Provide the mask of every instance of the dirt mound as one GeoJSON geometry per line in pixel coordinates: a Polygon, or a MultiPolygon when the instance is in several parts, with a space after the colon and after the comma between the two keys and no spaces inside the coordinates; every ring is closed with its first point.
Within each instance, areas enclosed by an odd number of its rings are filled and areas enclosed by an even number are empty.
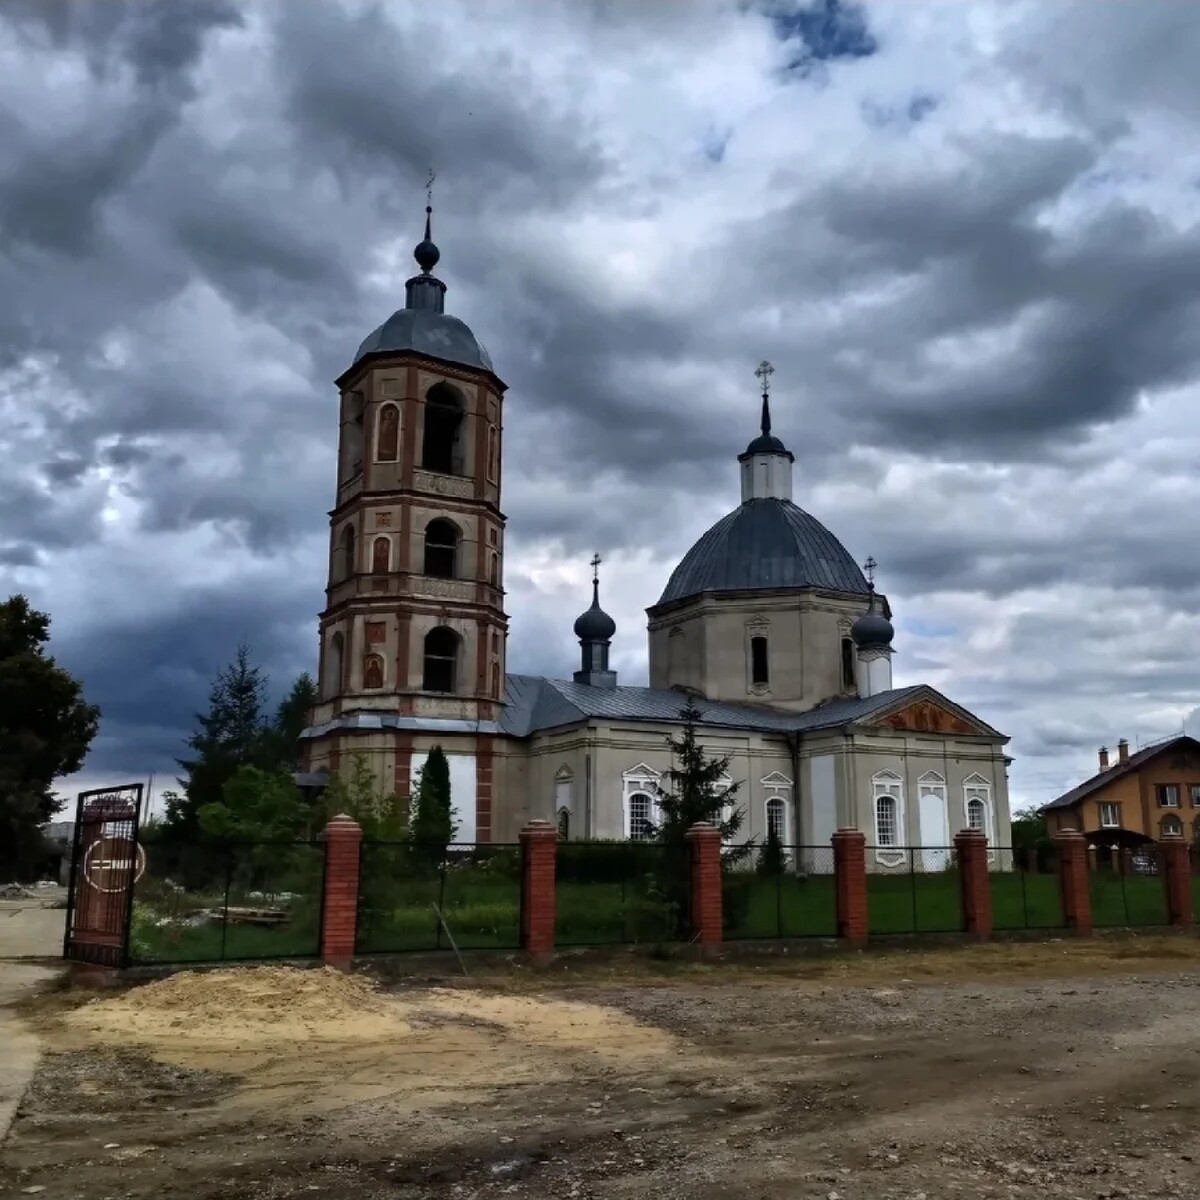
{"type": "Polygon", "coordinates": [[[404,1035],[411,1030],[400,1009],[365,979],[334,970],[263,967],[184,972],[134,989],[117,998],[96,1000],[69,1014],[68,1021],[76,1027],[98,1033],[151,1041],[166,1037],[195,1042],[350,1040],[404,1035]]]}

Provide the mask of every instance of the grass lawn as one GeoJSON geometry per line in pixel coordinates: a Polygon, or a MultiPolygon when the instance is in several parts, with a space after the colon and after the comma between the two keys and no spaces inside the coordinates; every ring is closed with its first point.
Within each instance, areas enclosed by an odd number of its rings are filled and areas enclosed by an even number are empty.
{"type": "Polygon", "coordinates": [[[319,952],[319,937],[315,919],[293,925],[265,928],[242,924],[190,926],[179,925],[153,926],[136,923],[131,944],[131,957],[135,963],[175,963],[316,956],[319,952]]]}
{"type": "Polygon", "coordinates": [[[1097,927],[1166,925],[1168,921],[1164,879],[1162,875],[1121,875],[1109,870],[1093,870],[1088,873],[1093,925],[1097,927]]]}

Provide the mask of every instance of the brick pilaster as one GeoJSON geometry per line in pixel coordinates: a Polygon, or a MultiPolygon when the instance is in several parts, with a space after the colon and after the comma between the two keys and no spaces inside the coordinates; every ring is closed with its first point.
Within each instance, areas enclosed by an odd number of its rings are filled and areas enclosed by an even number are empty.
{"type": "Polygon", "coordinates": [[[866,839],[863,833],[855,829],[839,829],[832,837],[835,879],[836,925],[837,937],[853,947],[866,944],[868,933],[868,914],[866,868],[866,839]]]}
{"type": "Polygon", "coordinates": [[[536,819],[528,822],[520,832],[522,855],[520,933],[521,949],[536,963],[549,962],[555,947],[556,899],[556,865],[557,831],[552,822],[536,819]]]}
{"type": "Polygon", "coordinates": [[[1193,921],[1189,847],[1181,838],[1169,841],[1164,839],[1159,845],[1163,867],[1168,916],[1171,925],[1180,928],[1189,928],[1193,921]]]}
{"type": "Polygon", "coordinates": [[[321,937],[321,956],[324,964],[346,969],[354,955],[357,925],[362,830],[358,823],[347,815],[337,815],[328,822],[322,834],[325,844],[325,866],[321,937]]]}
{"type": "Polygon", "coordinates": [[[1059,855],[1059,868],[1064,922],[1068,930],[1079,936],[1091,936],[1093,931],[1088,876],[1089,871],[1087,843],[1081,834],[1075,831],[1068,831],[1057,834],[1053,839],[1059,855]]]}
{"type": "Polygon", "coordinates": [[[990,885],[987,857],[987,838],[981,830],[967,829],[958,833],[954,839],[961,889],[961,905],[964,931],[970,935],[981,938],[989,938],[992,931],[992,919],[990,885]]]}
{"type": "Polygon", "coordinates": [[[494,747],[494,738],[489,735],[479,735],[476,740],[475,764],[476,768],[476,842],[487,843],[493,841],[494,765],[495,760],[494,747]]]}
{"type": "Polygon", "coordinates": [[[690,848],[691,921],[694,940],[704,953],[721,944],[723,936],[723,910],[720,830],[710,822],[697,822],[690,827],[685,836],[690,848]]]}

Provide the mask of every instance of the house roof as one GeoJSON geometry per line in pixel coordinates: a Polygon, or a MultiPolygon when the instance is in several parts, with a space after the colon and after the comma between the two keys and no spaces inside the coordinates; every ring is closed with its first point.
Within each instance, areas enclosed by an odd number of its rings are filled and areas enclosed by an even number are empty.
{"type": "MultiPolygon", "coordinates": [[[[681,723],[680,711],[687,703],[687,695],[677,690],[623,686],[605,688],[536,676],[507,675],[504,708],[498,722],[502,732],[515,737],[525,737],[542,730],[567,726],[591,719],[681,723]]],[[[704,725],[782,733],[813,731],[857,722],[922,697],[932,698],[952,709],[965,712],[925,684],[885,691],[869,698],[838,699],[801,713],[766,706],[695,699],[704,725]]]]}
{"type": "Polygon", "coordinates": [[[1070,807],[1112,782],[1134,772],[1151,759],[1186,742],[1200,751],[1200,742],[1187,735],[1179,735],[1146,747],[1130,755],[1124,764],[1118,761],[1039,808],[1039,812],[1070,807]]]}

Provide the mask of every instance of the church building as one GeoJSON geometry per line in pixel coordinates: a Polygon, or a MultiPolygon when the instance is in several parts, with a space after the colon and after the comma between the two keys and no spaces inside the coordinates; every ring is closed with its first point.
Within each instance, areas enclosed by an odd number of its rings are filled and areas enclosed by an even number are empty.
{"type": "MultiPolygon", "coordinates": [[[[420,272],[406,283],[406,303],[365,339],[340,379],[340,430],[326,606],[320,617],[319,702],[302,737],[302,781],[314,786],[365,754],[383,792],[409,793],[430,749],[439,744],[448,755],[459,842],[511,842],[531,817],[556,821],[564,838],[642,838],[656,818],[658,783],[670,766],[666,737],[679,734],[680,711],[691,696],[703,713],[699,734],[709,756],[729,755],[746,837],[761,842],[773,827],[785,845],[827,846],[836,827],[857,827],[867,835],[869,862],[878,870],[907,864],[902,847],[946,848],[959,828],[980,827],[994,845],[1009,845],[1006,737],[928,685],[892,688],[893,628],[889,603],[837,537],[792,501],[792,455],[771,429],[768,364],[762,364],[761,431],[738,456],[741,502],[697,540],[648,609],[649,687],[623,684],[609,662],[616,624],[603,609],[595,576],[591,604],[573,626],[581,647],[578,668],[558,679],[509,672],[504,586],[505,519],[501,509],[504,386],[486,350],[462,321],[444,312],[446,285],[432,273],[439,259],[427,211],[425,236],[414,252],[420,272]]],[[[931,870],[945,861],[935,852],[925,857],[931,870]]]]}

